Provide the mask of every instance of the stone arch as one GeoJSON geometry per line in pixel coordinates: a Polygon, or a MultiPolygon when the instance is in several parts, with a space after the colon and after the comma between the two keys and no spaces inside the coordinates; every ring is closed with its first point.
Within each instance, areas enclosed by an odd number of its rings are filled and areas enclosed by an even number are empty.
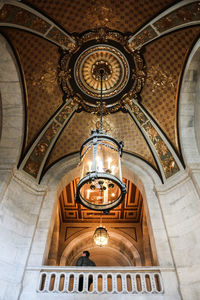
{"type": "Polygon", "coordinates": [[[184,159],[187,167],[196,169],[200,167],[200,129],[200,101],[199,97],[200,89],[200,39],[194,46],[192,50],[188,59],[187,64],[183,76],[180,93],[179,110],[179,125],[180,141],[184,159]]]}
{"type": "MultiPolygon", "coordinates": [[[[5,38],[0,34],[0,72],[1,96],[2,111],[1,113],[2,121],[0,125],[2,126],[1,130],[0,143],[0,162],[1,182],[7,183],[7,182],[12,170],[17,164],[20,156],[23,139],[24,123],[23,95],[20,75],[16,60],[13,53],[11,48],[5,38]]],[[[1,186],[2,190],[5,189],[1,186]]]]}
{"type": "MultiPolygon", "coordinates": [[[[113,254],[113,260],[117,261],[117,255],[118,257],[118,261],[123,265],[129,266],[134,265],[141,266],[141,258],[139,253],[137,249],[132,242],[123,235],[116,232],[112,230],[109,230],[109,234],[112,239],[112,243],[109,245],[102,248],[106,251],[107,256],[107,251],[113,254]],[[123,247],[123,253],[121,252],[123,247]],[[121,249],[119,248],[121,244],[121,249]]],[[[76,261],[81,254],[84,249],[87,244],[87,249],[91,252],[91,256],[95,258],[98,251],[99,247],[94,247],[93,243],[92,238],[94,231],[90,230],[86,230],[76,237],[71,240],[69,244],[65,247],[61,256],[60,263],[62,266],[67,264],[74,265],[76,261]],[[69,260],[66,259],[69,258],[69,260]]]]}
{"type": "MultiPolygon", "coordinates": [[[[166,264],[171,265],[171,256],[167,240],[165,227],[163,221],[162,215],[157,197],[155,191],[155,185],[160,185],[161,183],[160,179],[155,171],[143,161],[139,159],[126,154],[123,157],[123,176],[129,179],[138,186],[145,200],[144,204],[150,236],[150,242],[153,253],[154,266],[155,265],[165,266],[166,264]],[[166,254],[164,258],[162,254],[164,246],[166,254]],[[162,245],[160,244],[162,239],[162,245]]],[[[42,184],[48,185],[48,191],[44,202],[45,210],[44,215],[50,214],[51,217],[45,225],[45,230],[49,232],[47,238],[44,242],[43,252],[41,251],[42,258],[42,263],[46,263],[49,250],[55,217],[55,214],[59,195],[63,188],[65,186],[73,179],[79,175],[79,167],[77,167],[79,160],[79,155],[73,155],[63,159],[56,164],[47,172],[42,181],[42,184]]]]}

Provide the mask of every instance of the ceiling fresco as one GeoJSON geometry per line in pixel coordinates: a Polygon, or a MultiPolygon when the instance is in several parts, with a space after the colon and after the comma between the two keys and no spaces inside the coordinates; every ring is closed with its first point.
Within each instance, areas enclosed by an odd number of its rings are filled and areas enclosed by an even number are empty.
{"type": "Polygon", "coordinates": [[[0,9],[0,30],[11,45],[19,63],[24,84],[24,88],[26,115],[26,130],[24,134],[24,145],[18,167],[39,183],[48,169],[59,160],[70,154],[78,152],[82,143],[90,134],[91,129],[99,128],[99,86],[98,69],[103,66],[107,71],[107,78],[104,78],[103,95],[104,130],[118,140],[123,140],[125,152],[140,158],[154,168],[163,182],[184,168],[178,133],[178,117],[179,91],[183,72],[189,54],[200,33],[200,2],[196,1],[136,1],[117,1],[111,0],[83,1],[40,1],[36,0],[14,1],[5,0],[0,9]]]}

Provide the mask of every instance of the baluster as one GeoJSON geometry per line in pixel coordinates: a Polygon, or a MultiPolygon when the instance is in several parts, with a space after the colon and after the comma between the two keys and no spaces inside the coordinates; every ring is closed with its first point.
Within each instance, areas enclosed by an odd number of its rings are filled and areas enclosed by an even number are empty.
{"type": "Polygon", "coordinates": [[[112,279],[113,283],[112,281],[113,287],[113,291],[114,293],[118,293],[117,288],[117,274],[112,274],[112,279]]]}
{"type": "Polygon", "coordinates": [[[58,271],[50,272],[49,270],[41,272],[39,278],[37,292],[42,293],[79,293],[79,276],[83,276],[83,288],[82,293],[101,294],[108,294],[112,293],[117,294],[123,293],[124,294],[160,294],[164,292],[163,283],[161,275],[158,270],[152,271],[142,272],[138,272],[133,270],[129,273],[119,272],[108,273],[104,272],[100,273],[87,272],[89,273],[81,272],[64,272],[58,269],[58,271]],[[91,275],[93,278],[93,290],[89,293],[88,286],[89,278],[91,275]],[[102,289],[103,290],[99,291],[99,285],[98,280],[100,275],[102,278],[102,289]],[[118,280],[117,276],[121,276],[121,288],[119,293],[118,291],[118,280]],[[112,284],[112,290],[109,288],[110,284],[110,279],[112,284]],[[131,279],[131,288],[128,284],[131,279]],[[152,289],[148,288],[150,284],[151,288],[152,289]],[[62,289],[60,292],[60,288],[62,289]]]}
{"type": "Polygon", "coordinates": [[[141,286],[142,290],[141,293],[143,293],[147,291],[146,282],[145,277],[145,273],[140,273],[141,286]]]}
{"type": "Polygon", "coordinates": [[[88,293],[88,273],[84,273],[83,276],[83,291],[81,292],[88,293]]]}
{"type": "Polygon", "coordinates": [[[70,274],[68,273],[63,274],[65,275],[64,283],[63,292],[64,293],[65,292],[69,292],[69,278],[70,274]]]}
{"type": "Polygon", "coordinates": [[[157,293],[155,281],[154,274],[156,273],[149,273],[149,274],[151,285],[152,290],[151,293],[157,293]]]}
{"type": "Polygon", "coordinates": [[[98,275],[100,274],[96,273],[93,273],[93,293],[98,293],[98,275]]]}
{"type": "Polygon", "coordinates": [[[54,273],[55,275],[55,280],[54,285],[53,292],[58,292],[59,290],[60,275],[60,273],[54,273]]]}
{"type": "Polygon", "coordinates": [[[131,274],[132,289],[132,293],[138,293],[137,288],[136,278],[136,274],[131,274]]]}
{"type": "Polygon", "coordinates": [[[79,281],[79,277],[80,273],[73,273],[74,277],[73,287],[72,291],[75,292],[80,292],[78,291],[79,281]]]}
{"type": "Polygon", "coordinates": [[[108,290],[107,285],[108,287],[107,282],[107,273],[102,273],[102,278],[103,276],[102,280],[103,278],[102,282],[103,280],[102,285],[102,292],[104,293],[108,293],[108,290]]]}
{"type": "Polygon", "coordinates": [[[122,288],[122,293],[128,293],[126,281],[126,274],[122,273],[121,274],[122,288]]]}
{"type": "Polygon", "coordinates": [[[51,275],[50,273],[46,273],[46,277],[44,286],[44,290],[42,291],[46,292],[49,292],[50,281],[51,275]]]}

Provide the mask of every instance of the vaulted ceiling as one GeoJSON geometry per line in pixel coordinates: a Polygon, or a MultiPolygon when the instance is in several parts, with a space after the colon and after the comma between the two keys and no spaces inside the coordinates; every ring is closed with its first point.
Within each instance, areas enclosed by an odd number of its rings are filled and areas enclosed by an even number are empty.
{"type": "MultiPolygon", "coordinates": [[[[118,140],[123,140],[125,152],[140,158],[150,165],[158,174],[163,182],[185,167],[179,142],[178,125],[178,117],[179,95],[182,77],[189,53],[199,37],[200,31],[200,2],[196,1],[150,0],[141,1],[131,0],[120,1],[116,0],[99,0],[95,1],[77,0],[72,1],[64,0],[41,1],[37,0],[17,1],[4,1],[0,6],[0,30],[13,48],[21,73],[24,91],[26,118],[23,149],[18,167],[38,182],[50,167],[65,156],[78,152],[82,143],[89,137],[91,129],[98,128],[99,124],[98,97],[91,96],[91,91],[85,92],[87,84],[79,82],[88,76],[84,68],[78,80],[77,75],[80,71],[79,67],[84,66],[85,58],[88,58],[87,65],[92,64],[92,71],[96,66],[92,59],[96,56],[104,55],[106,61],[113,70],[119,68],[114,64],[119,64],[121,69],[119,79],[120,83],[119,90],[113,89],[111,94],[104,101],[104,130],[118,140]],[[113,57],[117,58],[118,62],[113,62],[113,57]],[[94,49],[92,53],[86,52],[94,49]],[[123,74],[124,80],[120,81],[123,74]],[[99,48],[102,44],[104,49],[99,48]]],[[[91,72],[91,80],[96,80],[91,72]]]]}

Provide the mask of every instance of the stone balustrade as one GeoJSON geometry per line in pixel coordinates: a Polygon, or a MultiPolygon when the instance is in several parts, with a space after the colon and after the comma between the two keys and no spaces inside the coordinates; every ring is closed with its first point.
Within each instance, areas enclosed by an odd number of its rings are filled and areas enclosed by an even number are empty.
{"type": "Polygon", "coordinates": [[[164,292],[163,283],[160,270],[156,267],[141,267],[137,268],[129,267],[112,267],[83,267],[60,267],[46,267],[41,269],[37,291],[39,293],[60,293],[58,294],[66,293],[73,294],[71,293],[105,294],[161,294],[164,292]],[[88,282],[93,281],[89,288],[88,282]],[[82,280],[82,288],[80,283],[82,280]]]}

